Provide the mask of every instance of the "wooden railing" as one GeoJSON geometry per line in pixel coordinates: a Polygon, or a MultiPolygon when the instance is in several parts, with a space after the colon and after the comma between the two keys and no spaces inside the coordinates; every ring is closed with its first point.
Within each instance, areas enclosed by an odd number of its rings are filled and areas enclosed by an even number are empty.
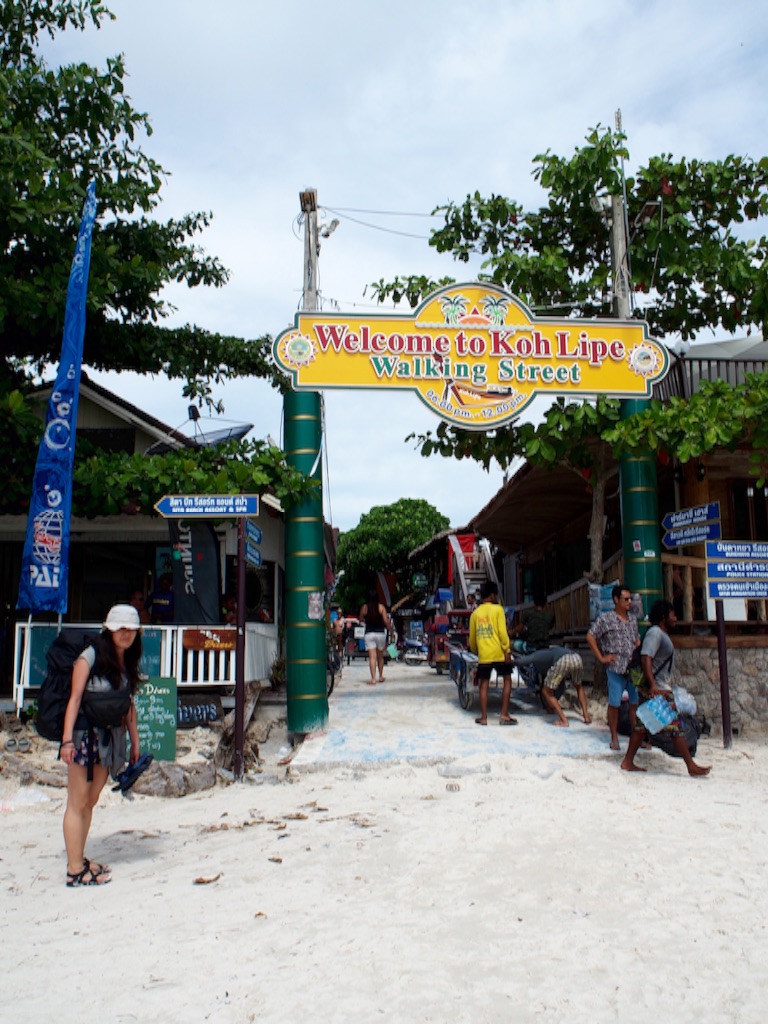
{"type": "MultiPolygon", "coordinates": [[[[706,593],[706,560],[702,558],[665,553],[661,555],[664,599],[673,602],[680,598],[682,607],[678,622],[681,628],[689,627],[691,631],[711,625],[705,618],[696,620],[694,596],[696,590],[706,593]]],[[[587,579],[582,579],[548,596],[548,605],[555,615],[553,634],[563,637],[579,637],[585,634],[590,625],[589,588],[587,579]]],[[[747,601],[748,621],[739,623],[737,628],[759,630],[765,628],[768,618],[765,600],[747,601]]],[[[603,569],[603,584],[623,579],[623,554],[618,553],[605,563],[603,569]]],[[[514,606],[516,622],[520,611],[531,606],[530,602],[514,606]]]]}
{"type": "Polygon", "coordinates": [[[674,357],[669,371],[663,380],[653,387],[653,397],[663,401],[673,396],[688,398],[699,390],[700,382],[704,380],[721,380],[733,385],[744,383],[746,375],[752,373],[761,373],[768,369],[768,361],[756,359],[711,359],[674,357]]]}
{"type": "MultiPolygon", "coordinates": [[[[235,685],[235,650],[198,650],[188,648],[184,641],[185,630],[199,632],[200,626],[147,626],[145,632],[155,634],[155,663],[151,671],[163,677],[175,677],[178,688],[229,688],[235,685]]],[[[19,622],[15,624],[13,682],[13,698],[17,709],[21,709],[30,690],[36,693],[45,675],[45,652],[58,631],[54,624],[19,622]]],[[[273,624],[250,623],[246,624],[245,641],[245,681],[258,680],[264,682],[268,679],[271,667],[278,653],[278,629],[273,624]]],[[[75,627],[99,632],[100,623],[64,623],[63,628],[75,627]]],[[[145,656],[149,645],[145,643],[145,656]]]]}

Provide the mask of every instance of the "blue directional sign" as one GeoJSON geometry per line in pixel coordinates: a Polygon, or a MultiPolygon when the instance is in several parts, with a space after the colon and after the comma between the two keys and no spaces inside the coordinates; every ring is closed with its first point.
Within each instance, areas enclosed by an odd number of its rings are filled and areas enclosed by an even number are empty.
{"type": "Polygon", "coordinates": [[[259,495],[166,495],[155,504],[156,511],[165,518],[223,518],[257,516],[259,512],[259,495]]]}
{"type": "Polygon", "coordinates": [[[735,541],[727,540],[720,540],[706,543],[706,559],[711,560],[721,559],[742,560],[768,560],[768,542],[735,541]]]}
{"type": "Polygon", "coordinates": [[[260,566],[262,563],[262,557],[259,548],[254,546],[247,541],[245,542],[245,558],[247,562],[256,567],[260,566]]]}
{"type": "Polygon", "coordinates": [[[665,515],[662,521],[662,529],[669,531],[705,523],[711,520],[720,520],[720,506],[719,502],[707,503],[709,504],[684,509],[665,515]]]}
{"type": "Polygon", "coordinates": [[[262,531],[257,525],[247,518],[244,523],[245,529],[245,539],[255,545],[260,545],[262,542],[262,531]]]}
{"type": "Polygon", "coordinates": [[[732,598],[757,599],[768,598],[768,542],[716,541],[706,542],[708,592],[710,597],[719,599],[732,598]]]}
{"type": "Polygon", "coordinates": [[[768,599],[768,578],[761,580],[708,580],[708,593],[710,598],[717,599],[768,599]]]}
{"type": "Polygon", "coordinates": [[[714,521],[672,530],[662,536],[662,544],[668,548],[690,545],[709,540],[719,539],[721,535],[721,525],[719,521],[714,521]]]}

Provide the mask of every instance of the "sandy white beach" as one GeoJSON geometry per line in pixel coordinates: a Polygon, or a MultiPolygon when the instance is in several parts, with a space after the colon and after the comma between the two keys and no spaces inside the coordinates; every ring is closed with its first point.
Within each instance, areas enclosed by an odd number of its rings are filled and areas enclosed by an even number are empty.
{"type": "MultiPolygon", "coordinates": [[[[681,763],[655,751],[638,755],[648,774],[622,773],[616,757],[601,753],[521,754],[527,729],[552,729],[538,714],[516,730],[479,729],[464,712],[454,717],[456,733],[503,734],[509,750],[413,760],[278,765],[275,758],[253,780],[175,799],[105,793],[94,815],[88,855],[112,865],[113,882],[105,887],[66,889],[61,821],[65,792],[48,787],[22,786],[6,764],[0,776],[0,888],[3,894],[3,1020],[19,1022],[102,1020],[175,1022],[328,1021],[360,1020],[502,1022],[762,1021],[768,960],[766,861],[768,745],[740,739],[726,752],[719,737],[701,742],[697,760],[714,765],[711,778],[690,780],[681,763]]],[[[343,700],[387,700],[386,687],[362,689],[363,670],[353,667],[332,699],[331,718],[340,719],[343,700]]]]}

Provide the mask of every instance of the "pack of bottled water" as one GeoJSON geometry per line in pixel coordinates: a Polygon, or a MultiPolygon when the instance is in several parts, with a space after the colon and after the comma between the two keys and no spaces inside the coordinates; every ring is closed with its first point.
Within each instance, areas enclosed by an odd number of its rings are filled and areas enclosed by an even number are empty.
{"type": "Polygon", "coordinates": [[[675,711],[663,696],[656,696],[640,705],[637,710],[637,716],[647,730],[652,734],[659,732],[673,721],[675,717],[675,711]]]}

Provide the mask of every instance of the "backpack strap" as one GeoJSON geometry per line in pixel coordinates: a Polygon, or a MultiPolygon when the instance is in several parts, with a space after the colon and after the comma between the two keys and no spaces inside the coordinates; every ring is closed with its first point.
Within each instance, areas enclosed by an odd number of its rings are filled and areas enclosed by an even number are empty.
{"type": "Polygon", "coordinates": [[[93,726],[89,726],[89,748],[87,768],[87,781],[92,783],[94,775],[95,751],[97,740],[95,729],[93,726]]]}
{"type": "Polygon", "coordinates": [[[660,667],[654,672],[654,676],[655,676],[663,672],[663,671],[672,660],[674,655],[674,650],[673,653],[667,657],[660,667]]]}

